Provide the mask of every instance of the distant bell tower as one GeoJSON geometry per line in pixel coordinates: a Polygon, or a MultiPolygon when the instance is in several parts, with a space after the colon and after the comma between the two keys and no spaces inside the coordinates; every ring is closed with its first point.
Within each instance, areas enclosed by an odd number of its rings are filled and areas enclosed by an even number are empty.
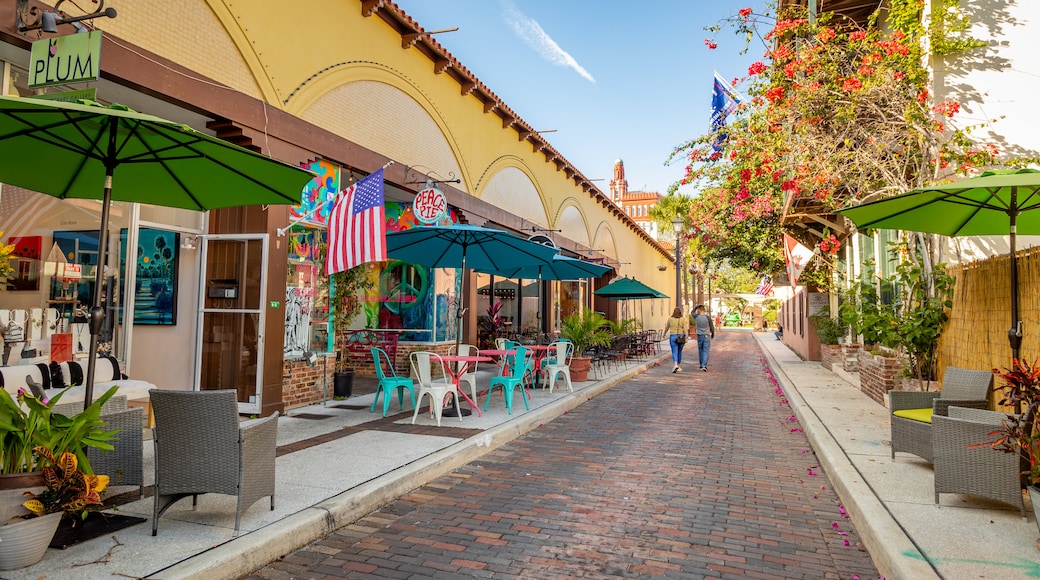
{"type": "Polygon", "coordinates": [[[620,206],[625,196],[628,192],[628,184],[625,175],[623,160],[617,159],[614,165],[613,178],[610,182],[609,187],[611,200],[617,205],[620,206]]]}

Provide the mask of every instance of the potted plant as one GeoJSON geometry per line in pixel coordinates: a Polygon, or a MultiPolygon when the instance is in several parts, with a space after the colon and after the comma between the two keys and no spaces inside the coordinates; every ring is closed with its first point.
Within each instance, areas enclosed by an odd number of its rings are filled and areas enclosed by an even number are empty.
{"type": "Polygon", "coordinates": [[[829,308],[825,308],[816,315],[810,317],[810,321],[820,341],[822,350],[821,363],[828,369],[832,369],[835,362],[843,361],[842,350],[839,342],[846,335],[847,327],[841,319],[830,316],[829,308]]]}
{"type": "Polygon", "coordinates": [[[560,336],[571,341],[574,346],[574,354],[570,367],[571,380],[579,382],[586,381],[591,364],[591,358],[583,354],[587,349],[594,346],[606,346],[610,344],[612,336],[605,316],[587,308],[580,312],[576,312],[564,318],[561,325],[560,336]]]}
{"type": "Polygon", "coordinates": [[[1020,414],[1010,415],[1002,422],[1002,429],[991,433],[996,439],[989,444],[998,451],[1020,454],[1029,464],[1024,474],[1035,514],[1040,508],[1040,414],[1040,358],[1031,365],[1020,359],[1013,359],[1012,369],[1005,369],[1003,373],[998,369],[993,369],[994,373],[1003,383],[994,389],[1004,392],[998,404],[1014,408],[1020,414]]]}
{"type": "MultiPolygon", "coordinates": [[[[360,313],[364,305],[358,294],[364,289],[367,276],[367,267],[363,264],[353,268],[333,274],[332,278],[336,296],[332,302],[333,310],[333,320],[334,344],[339,344],[354,318],[360,313]]],[[[334,397],[345,398],[352,396],[352,391],[354,371],[350,357],[346,355],[343,349],[337,349],[336,363],[333,380],[334,392],[334,397]]]]}
{"type": "MultiPolygon", "coordinates": [[[[79,413],[71,417],[52,412],[52,407],[61,398],[62,392],[51,399],[39,399],[23,389],[18,391],[17,402],[5,389],[0,389],[0,478],[8,484],[5,500],[6,506],[0,505],[0,559],[0,569],[13,569],[31,565],[42,558],[64,512],[76,509],[79,503],[61,504],[61,509],[46,508],[43,513],[28,508],[26,504],[38,507],[34,502],[20,503],[26,494],[35,499],[45,495],[55,482],[50,476],[55,474],[55,458],[60,458],[64,467],[58,466],[63,475],[70,464],[78,472],[90,477],[96,492],[103,478],[94,476],[85,452],[88,447],[111,450],[109,442],[118,431],[106,431],[100,417],[102,405],[119,389],[115,385],[79,413]]],[[[52,505],[58,500],[47,500],[52,505]]]]}
{"type": "Polygon", "coordinates": [[[503,305],[501,300],[489,305],[485,316],[478,317],[478,348],[484,349],[494,347],[495,339],[498,335],[499,330],[503,326],[504,320],[499,314],[503,305]]]}

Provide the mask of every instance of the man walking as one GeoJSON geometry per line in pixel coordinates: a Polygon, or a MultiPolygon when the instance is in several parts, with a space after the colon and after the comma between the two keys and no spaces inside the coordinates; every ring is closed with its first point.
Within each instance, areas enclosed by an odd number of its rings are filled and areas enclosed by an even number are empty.
{"type": "Polygon", "coordinates": [[[697,305],[694,311],[695,315],[694,321],[697,339],[698,353],[700,368],[703,372],[708,372],[708,363],[710,348],[710,341],[714,338],[715,328],[714,324],[710,317],[705,314],[705,309],[703,305],[697,305]]]}

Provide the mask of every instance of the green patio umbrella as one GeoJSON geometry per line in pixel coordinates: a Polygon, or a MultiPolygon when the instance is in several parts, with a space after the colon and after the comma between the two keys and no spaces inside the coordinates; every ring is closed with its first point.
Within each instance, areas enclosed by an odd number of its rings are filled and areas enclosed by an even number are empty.
{"type": "Polygon", "coordinates": [[[0,97],[0,160],[0,181],[63,199],[102,199],[98,265],[90,321],[91,341],[85,385],[85,407],[91,403],[97,340],[104,319],[100,292],[105,267],[110,207],[112,200],[198,210],[248,205],[300,203],[303,188],[313,177],[312,173],[196,131],[190,127],[115,105],[107,107],[92,102],[66,103],[39,99],[0,97]]]}
{"type": "Polygon", "coordinates": [[[1009,342],[1015,358],[1019,357],[1022,334],[1019,306],[1016,243],[1016,234],[1040,234],[1040,212],[1034,210],[1040,209],[1040,171],[1033,169],[987,171],[978,176],[948,184],[925,187],[907,193],[852,207],[843,208],[837,212],[853,221],[859,229],[881,229],[904,230],[954,236],[1008,235],[1010,248],[1011,326],[1008,331],[1009,342]]]}
{"type": "Polygon", "coordinates": [[[658,298],[668,298],[666,295],[654,289],[635,279],[627,276],[616,280],[594,292],[595,295],[620,300],[658,298]]]}

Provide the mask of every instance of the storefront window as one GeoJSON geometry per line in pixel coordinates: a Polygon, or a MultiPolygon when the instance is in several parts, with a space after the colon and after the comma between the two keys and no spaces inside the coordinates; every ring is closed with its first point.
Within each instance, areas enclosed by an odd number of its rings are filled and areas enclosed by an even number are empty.
{"type": "Polygon", "coordinates": [[[328,352],[333,348],[330,341],[330,322],[329,279],[324,273],[324,267],[319,257],[324,254],[319,250],[325,245],[326,231],[312,228],[294,227],[288,233],[289,261],[287,272],[287,286],[285,306],[284,356],[289,357],[301,356],[305,351],[328,352]]]}
{"type": "MultiPolygon", "coordinates": [[[[93,302],[99,254],[100,201],[84,200],[64,200],[3,184],[0,188],[0,228],[4,242],[15,245],[15,276],[6,281],[6,291],[0,294],[0,322],[13,320],[22,324],[23,332],[9,334],[5,343],[3,365],[51,362],[52,344],[59,344],[62,351],[54,354],[65,361],[88,356],[90,339],[86,315],[93,302]]],[[[124,297],[122,284],[126,274],[119,266],[121,235],[129,226],[130,204],[115,202],[111,206],[107,274],[102,285],[102,304],[107,314],[100,338],[99,351],[123,359],[125,354],[126,328],[121,313],[124,297]]]]}

